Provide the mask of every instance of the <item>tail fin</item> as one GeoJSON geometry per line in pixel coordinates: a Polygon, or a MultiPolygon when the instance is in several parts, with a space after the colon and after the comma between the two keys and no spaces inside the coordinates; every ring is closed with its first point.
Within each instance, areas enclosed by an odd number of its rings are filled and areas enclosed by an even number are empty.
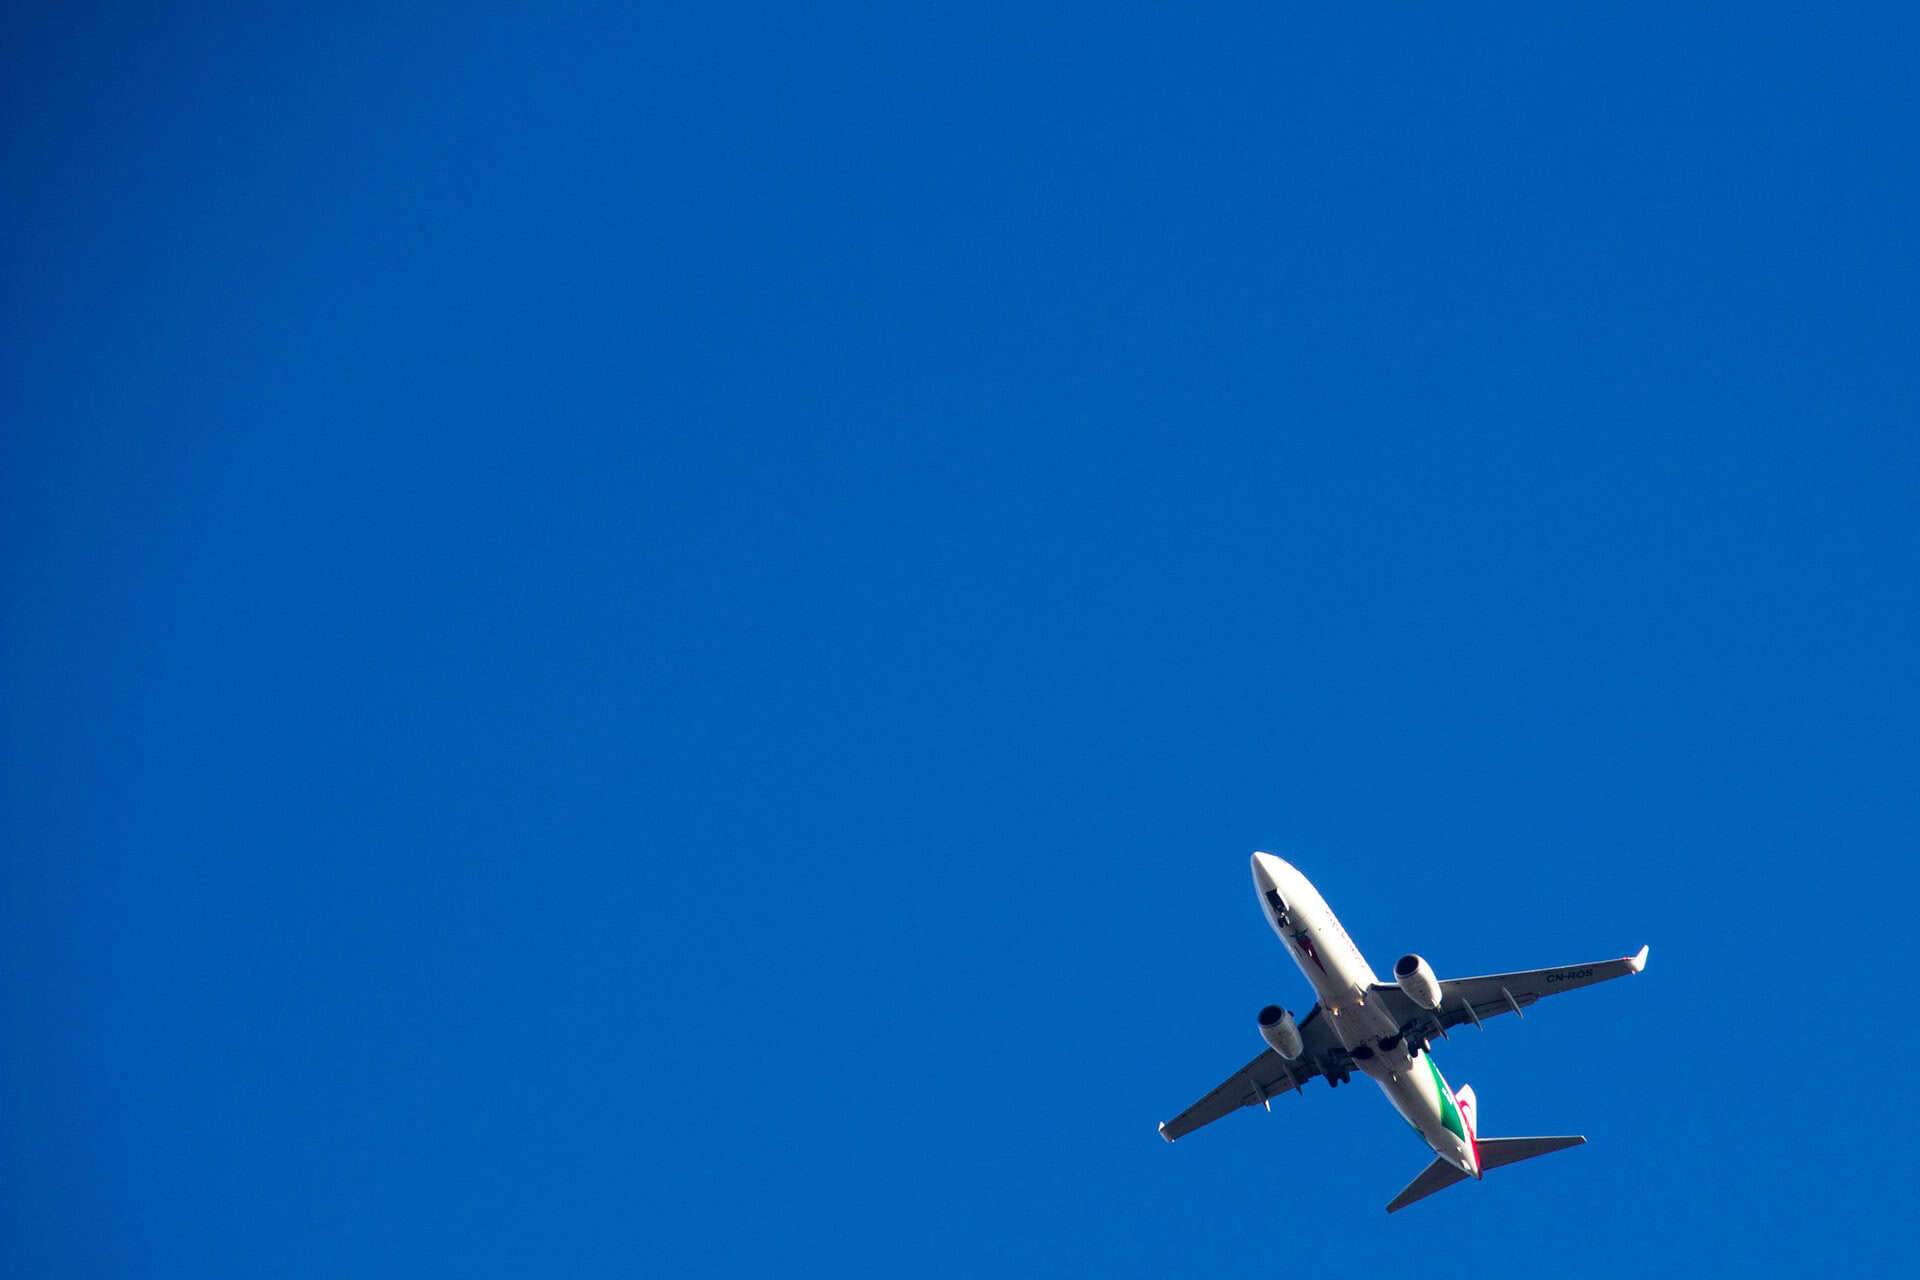
{"type": "Polygon", "coordinates": [[[1477,1145],[1482,1172],[1512,1164],[1538,1156],[1584,1144],[1586,1140],[1583,1136],[1556,1136],[1552,1137],[1538,1137],[1479,1139],[1477,1145]]]}
{"type": "Polygon", "coordinates": [[[1461,1115],[1469,1135],[1476,1135],[1478,1131],[1477,1099],[1471,1085],[1463,1084],[1454,1094],[1456,1106],[1461,1115]]]}

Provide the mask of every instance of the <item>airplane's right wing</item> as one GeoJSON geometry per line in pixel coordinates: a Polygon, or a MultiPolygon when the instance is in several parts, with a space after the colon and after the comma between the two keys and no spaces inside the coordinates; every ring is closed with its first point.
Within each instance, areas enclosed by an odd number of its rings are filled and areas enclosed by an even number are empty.
{"type": "Polygon", "coordinates": [[[1347,1078],[1352,1063],[1317,1005],[1299,1025],[1303,1048],[1299,1058],[1288,1061],[1269,1048],[1185,1111],[1160,1126],[1161,1136],[1171,1142],[1242,1107],[1265,1104],[1272,1097],[1301,1089],[1310,1080],[1323,1074],[1336,1081],[1347,1078]]]}

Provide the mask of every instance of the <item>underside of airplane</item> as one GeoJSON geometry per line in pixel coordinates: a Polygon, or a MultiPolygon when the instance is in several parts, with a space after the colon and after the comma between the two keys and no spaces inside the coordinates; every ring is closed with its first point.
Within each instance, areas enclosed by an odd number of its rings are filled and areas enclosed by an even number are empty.
{"type": "Polygon", "coordinates": [[[1632,956],[1583,964],[1441,980],[1422,957],[1409,954],[1395,963],[1392,982],[1378,979],[1313,886],[1293,867],[1270,853],[1253,854],[1254,881],[1265,914],[1320,999],[1299,1021],[1277,1005],[1262,1010],[1256,1022],[1267,1047],[1248,1064],[1159,1129],[1170,1142],[1245,1106],[1271,1106],[1271,1099],[1323,1077],[1333,1087],[1349,1081],[1356,1070],[1371,1078],[1435,1153],[1434,1162],[1386,1206],[1390,1213],[1464,1180],[1479,1179],[1486,1171],[1585,1143],[1583,1136],[1484,1138],[1477,1133],[1473,1090],[1449,1087],[1428,1050],[1433,1037],[1446,1038],[1452,1028],[1509,1013],[1515,1014],[1549,996],[1643,971],[1649,948],[1632,956]]]}

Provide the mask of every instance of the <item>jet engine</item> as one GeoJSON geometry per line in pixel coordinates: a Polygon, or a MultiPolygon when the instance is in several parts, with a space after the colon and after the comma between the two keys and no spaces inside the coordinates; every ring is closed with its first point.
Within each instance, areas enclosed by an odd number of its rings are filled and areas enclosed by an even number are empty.
{"type": "Polygon", "coordinates": [[[1272,1049],[1284,1059],[1292,1061],[1302,1054],[1303,1044],[1299,1030],[1291,1014],[1277,1005],[1269,1005],[1258,1014],[1258,1023],[1261,1036],[1272,1049]]]}
{"type": "Polygon", "coordinates": [[[1395,980],[1400,989],[1420,1008],[1430,1011],[1437,1010],[1441,1000],[1441,989],[1435,973],[1425,959],[1415,953],[1401,956],[1394,966],[1395,980]]]}

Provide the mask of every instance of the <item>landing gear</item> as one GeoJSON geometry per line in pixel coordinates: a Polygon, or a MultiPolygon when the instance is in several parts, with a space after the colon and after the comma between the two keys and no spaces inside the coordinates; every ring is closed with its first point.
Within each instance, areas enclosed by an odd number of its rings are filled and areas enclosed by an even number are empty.
{"type": "MultiPolygon", "coordinates": [[[[1409,1058],[1417,1058],[1428,1049],[1428,1042],[1424,1037],[1414,1034],[1401,1035],[1395,1034],[1383,1038],[1377,1042],[1379,1052],[1391,1054],[1403,1045],[1409,1058]]],[[[1363,1056],[1356,1052],[1355,1057],[1363,1056]]],[[[1367,1056],[1372,1055],[1369,1049],[1367,1056]]]]}

